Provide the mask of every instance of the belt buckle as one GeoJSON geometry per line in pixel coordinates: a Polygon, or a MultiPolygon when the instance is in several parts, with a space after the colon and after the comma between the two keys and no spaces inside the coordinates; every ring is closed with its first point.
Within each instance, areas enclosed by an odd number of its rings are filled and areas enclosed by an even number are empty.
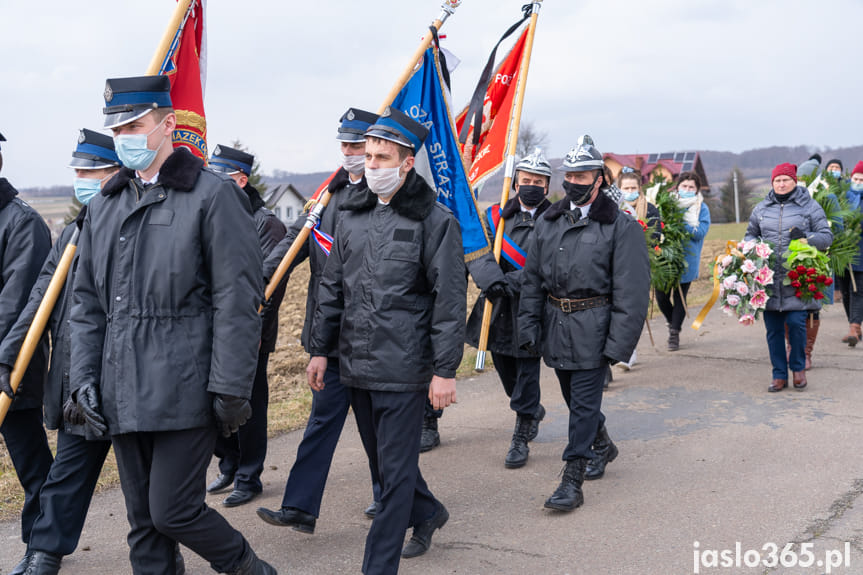
{"type": "Polygon", "coordinates": [[[564,298],[560,300],[561,310],[565,313],[571,313],[572,311],[571,304],[571,300],[566,298],[564,298]]]}

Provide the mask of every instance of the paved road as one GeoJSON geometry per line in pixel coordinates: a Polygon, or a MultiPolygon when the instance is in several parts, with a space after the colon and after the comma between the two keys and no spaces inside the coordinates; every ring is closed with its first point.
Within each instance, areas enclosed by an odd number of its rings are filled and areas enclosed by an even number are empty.
{"type": "MultiPolygon", "coordinates": [[[[863,574],[863,456],[860,449],[863,433],[863,349],[850,349],[837,341],[846,328],[840,308],[825,313],[808,390],[767,394],[770,373],[762,325],[744,328],[714,310],[699,333],[686,328],[679,353],[653,350],[645,330],[639,349],[639,363],[631,373],[619,372],[603,402],[609,429],[621,452],[602,480],[585,484],[585,506],[569,514],[550,513],[541,506],[557,485],[568,421],[553,372],[543,371],[543,401],[548,411],[525,468],[506,470],[503,463],[514,419],[496,376],[490,372],[459,383],[459,405],[447,411],[441,423],[442,447],[422,456],[421,465],[432,491],[447,505],[452,519],[435,537],[432,550],[422,557],[402,562],[401,573],[420,575],[457,574],[548,574],[823,573],[849,545],[850,554],[832,573],[863,574]],[[801,568],[744,567],[756,557],[746,550],[761,550],[765,562],[772,543],[778,547],[777,558],[787,542],[805,560],[811,550],[813,566],[801,568]],[[733,566],[736,542],[740,543],[740,567],[720,567],[725,549],[733,566]]],[[[255,506],[277,507],[301,432],[287,434],[271,442],[263,496],[245,508],[223,510],[224,515],[249,538],[256,550],[285,574],[324,574],[359,573],[368,522],[361,511],[371,500],[367,466],[354,424],[350,422],[336,454],[315,535],[310,536],[264,524],[254,514],[255,506]]],[[[129,574],[125,537],[127,525],[119,489],[97,496],[77,552],[64,560],[63,574],[129,574]]],[[[0,524],[0,573],[6,573],[23,552],[14,523],[0,524]]],[[[211,573],[205,562],[186,550],[189,574],[211,573]]],[[[654,320],[653,333],[664,341],[664,325],[654,320]]],[[[212,496],[209,503],[218,507],[222,496],[212,496]]]]}

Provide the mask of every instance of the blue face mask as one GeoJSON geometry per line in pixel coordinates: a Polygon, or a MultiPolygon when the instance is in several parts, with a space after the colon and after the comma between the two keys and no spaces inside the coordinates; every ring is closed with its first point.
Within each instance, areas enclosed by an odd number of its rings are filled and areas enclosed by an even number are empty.
{"type": "Polygon", "coordinates": [[[832,170],[828,172],[833,178],[838,179],[840,178],[842,174],[841,171],[836,170],[832,170]]]}
{"type": "Polygon", "coordinates": [[[157,130],[165,120],[165,118],[150,132],[146,134],[126,134],[114,136],[115,151],[123,165],[133,170],[141,171],[147,169],[153,162],[159,149],[164,144],[164,138],[158,148],[154,150],[150,150],[147,145],[148,136],[157,130]]]}
{"type": "Polygon", "coordinates": [[[689,199],[695,197],[696,193],[695,191],[682,190],[678,190],[678,194],[679,198],[684,199],[689,199]]]}
{"type": "Polygon", "coordinates": [[[623,199],[628,202],[634,202],[639,197],[639,193],[640,192],[636,191],[635,192],[627,193],[623,193],[622,196],[623,199]]]}
{"type": "Polygon", "coordinates": [[[81,204],[86,205],[88,204],[91,198],[101,191],[102,180],[98,179],[84,178],[75,177],[73,181],[74,192],[77,199],[81,204]]]}
{"type": "Polygon", "coordinates": [[[850,185],[850,190],[859,194],[863,192],[863,182],[858,183],[852,182],[850,185]]]}

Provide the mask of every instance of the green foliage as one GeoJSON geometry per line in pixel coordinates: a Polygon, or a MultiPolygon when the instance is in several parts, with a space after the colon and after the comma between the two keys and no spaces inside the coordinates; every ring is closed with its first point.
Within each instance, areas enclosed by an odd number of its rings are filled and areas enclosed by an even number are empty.
{"type": "Polygon", "coordinates": [[[67,225],[75,221],[83,205],[73,194],[72,203],[67,214],[64,219],[64,224],[67,225]]]}
{"type": "Polygon", "coordinates": [[[738,168],[734,168],[720,189],[720,196],[710,204],[711,216],[718,222],[735,222],[734,181],[734,173],[737,172],[738,188],[738,195],[740,222],[747,222],[752,210],[760,199],[756,195],[754,186],[748,184],[742,173],[738,168]]]}
{"type": "Polygon", "coordinates": [[[859,254],[859,240],[861,233],[861,220],[863,220],[863,212],[854,208],[850,203],[846,195],[851,183],[846,179],[836,179],[826,171],[819,176],[819,181],[815,183],[814,198],[823,209],[830,223],[833,236],[833,241],[827,251],[830,261],[830,266],[835,274],[842,276],[859,254]]]}
{"type": "Polygon", "coordinates": [[[789,249],[783,255],[784,260],[783,267],[788,271],[786,276],[783,280],[783,285],[795,287],[795,296],[805,302],[824,299],[824,291],[834,282],[830,276],[830,259],[827,254],[801,240],[792,240],[789,245],[789,249]]]}
{"type": "Polygon", "coordinates": [[[651,284],[657,289],[669,293],[679,285],[680,279],[686,268],[685,252],[690,236],[685,227],[684,218],[684,211],[678,205],[676,196],[670,192],[671,183],[658,178],[654,183],[659,186],[655,194],[655,204],[659,211],[662,224],[662,234],[658,245],[649,250],[651,269],[651,284]]]}

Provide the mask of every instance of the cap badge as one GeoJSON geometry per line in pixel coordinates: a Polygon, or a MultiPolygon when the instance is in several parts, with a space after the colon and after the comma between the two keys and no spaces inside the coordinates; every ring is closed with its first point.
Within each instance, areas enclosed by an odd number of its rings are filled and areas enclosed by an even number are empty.
{"type": "Polygon", "coordinates": [[[85,142],[86,138],[85,134],[83,130],[81,130],[80,132],[79,130],[78,144],[82,144],[85,142]]]}
{"type": "Polygon", "coordinates": [[[355,115],[353,109],[349,110],[346,117],[349,121],[353,121],[355,119],[355,115]]]}
{"type": "Polygon", "coordinates": [[[106,102],[110,102],[113,98],[113,92],[110,85],[106,83],[106,85],[104,93],[104,98],[106,102]]]}

